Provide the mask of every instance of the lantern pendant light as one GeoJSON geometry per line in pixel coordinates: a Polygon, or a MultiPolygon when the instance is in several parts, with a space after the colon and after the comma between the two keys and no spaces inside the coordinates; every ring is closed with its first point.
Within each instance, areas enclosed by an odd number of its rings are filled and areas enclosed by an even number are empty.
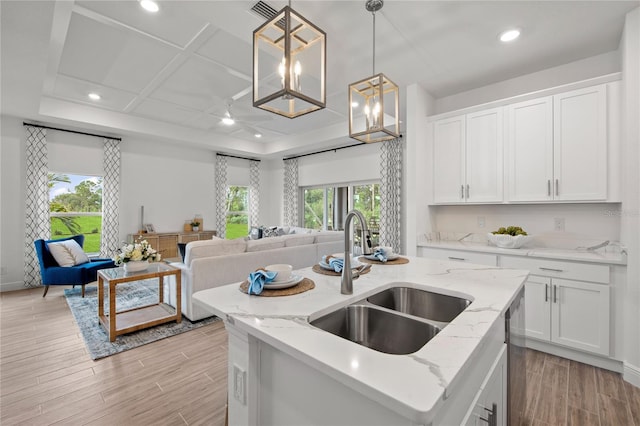
{"type": "Polygon", "coordinates": [[[399,120],[399,87],[382,73],[376,74],[375,69],[375,13],[383,7],[383,0],[366,0],[365,9],[373,14],[373,72],[372,76],[349,85],[349,137],[368,143],[385,141],[400,137],[399,120]]]}
{"type": "Polygon", "coordinates": [[[291,8],[291,2],[273,17],[253,32],[253,106],[290,118],[294,118],[326,107],[326,33],[291,8]]]}

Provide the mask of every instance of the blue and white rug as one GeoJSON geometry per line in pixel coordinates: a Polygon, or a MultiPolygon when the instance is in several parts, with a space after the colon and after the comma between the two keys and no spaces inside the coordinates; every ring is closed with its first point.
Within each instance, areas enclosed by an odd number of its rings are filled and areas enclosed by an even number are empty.
{"type": "MultiPolygon", "coordinates": [[[[172,322],[123,335],[117,337],[114,342],[110,342],[106,332],[98,321],[97,286],[86,286],[85,298],[81,298],[81,287],[65,289],[64,294],[73,315],[79,327],[86,346],[92,359],[99,359],[140,346],[204,326],[220,319],[214,316],[193,323],[183,316],[181,323],[172,322]]],[[[158,285],[156,280],[147,280],[130,283],[126,283],[118,285],[116,301],[116,307],[118,311],[134,307],[157,303],[158,299],[157,289],[158,285]]],[[[105,296],[105,313],[108,313],[108,300],[105,296]]]]}

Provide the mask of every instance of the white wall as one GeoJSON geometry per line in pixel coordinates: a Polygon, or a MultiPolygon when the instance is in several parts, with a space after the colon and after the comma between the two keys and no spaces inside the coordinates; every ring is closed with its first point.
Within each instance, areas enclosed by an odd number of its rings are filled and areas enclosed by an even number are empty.
{"type": "Polygon", "coordinates": [[[620,237],[620,203],[600,204],[588,204],[521,205],[476,205],[454,206],[432,206],[435,218],[435,229],[442,232],[477,233],[486,233],[504,227],[512,225],[521,227],[534,236],[538,235],[553,234],[558,239],[582,236],[578,239],[608,240],[617,242],[620,237]],[[565,218],[565,234],[554,231],[554,218],[565,218]],[[478,217],[484,218],[485,224],[484,228],[478,226],[478,217]]]}
{"type": "Polygon", "coordinates": [[[436,103],[436,114],[452,111],[488,102],[537,91],[613,73],[620,71],[620,51],[614,51],[592,57],[518,77],[438,99],[436,103]]]}
{"type": "Polygon", "coordinates": [[[623,159],[623,183],[621,216],[622,224],[622,240],[628,249],[627,279],[625,293],[625,350],[624,379],[640,387],[640,220],[640,127],[639,123],[640,111],[640,7],[627,14],[624,31],[621,41],[623,81],[623,145],[622,149],[623,159]]]}

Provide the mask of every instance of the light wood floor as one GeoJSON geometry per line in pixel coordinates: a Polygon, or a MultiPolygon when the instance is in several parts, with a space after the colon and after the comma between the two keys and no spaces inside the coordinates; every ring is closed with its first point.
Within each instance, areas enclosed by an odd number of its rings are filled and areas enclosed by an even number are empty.
{"type": "Polygon", "coordinates": [[[221,321],[166,339],[95,361],[89,357],[78,328],[65,300],[62,287],[51,286],[46,298],[42,298],[42,288],[0,293],[0,424],[4,426],[21,424],[30,425],[224,425],[226,398],[227,336],[221,321]]]}
{"type": "MultiPolygon", "coordinates": [[[[63,288],[53,286],[44,300],[41,288],[0,294],[0,425],[9,425],[223,425],[226,399],[227,335],[221,322],[96,361],[90,358],[63,295],[63,288]]],[[[640,390],[623,381],[618,374],[535,351],[528,351],[527,425],[640,426],[640,390]]]]}

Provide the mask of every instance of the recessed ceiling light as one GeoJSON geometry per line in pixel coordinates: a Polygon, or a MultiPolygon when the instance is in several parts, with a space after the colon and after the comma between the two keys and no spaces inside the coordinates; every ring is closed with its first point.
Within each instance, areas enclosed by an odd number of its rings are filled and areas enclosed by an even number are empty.
{"type": "Polygon", "coordinates": [[[256,133],[253,135],[257,138],[261,138],[262,136],[262,134],[260,133],[256,133]]]}
{"type": "Polygon", "coordinates": [[[101,96],[99,94],[95,93],[89,93],[88,96],[91,100],[97,101],[101,99],[101,96]]]}
{"type": "Polygon", "coordinates": [[[140,3],[141,7],[150,12],[156,12],[160,9],[158,5],[155,1],[151,0],[141,0],[140,3]]]}
{"type": "Polygon", "coordinates": [[[228,125],[232,125],[236,122],[235,121],[233,118],[226,116],[227,117],[223,117],[221,121],[222,121],[223,124],[228,125]]]}
{"type": "Polygon", "coordinates": [[[512,41],[516,39],[520,36],[520,30],[516,29],[511,29],[501,33],[499,39],[503,42],[508,42],[512,41]]]}

